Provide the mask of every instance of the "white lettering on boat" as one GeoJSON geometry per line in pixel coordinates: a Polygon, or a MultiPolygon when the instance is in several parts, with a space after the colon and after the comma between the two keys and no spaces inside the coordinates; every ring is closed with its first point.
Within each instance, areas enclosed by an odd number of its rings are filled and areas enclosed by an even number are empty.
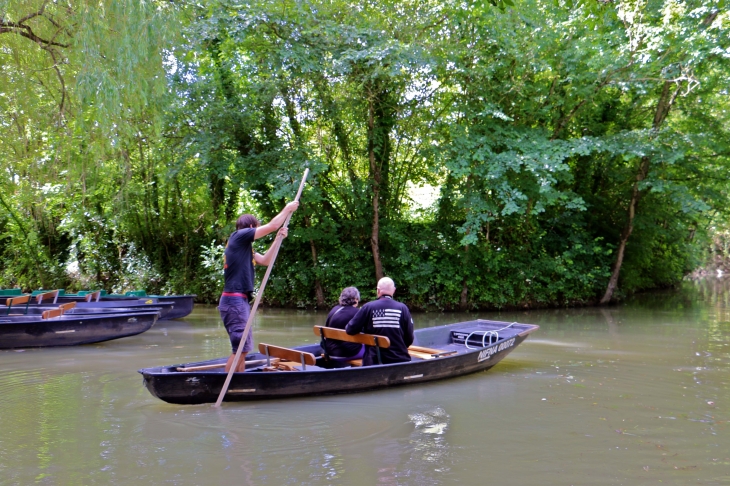
{"type": "Polygon", "coordinates": [[[478,362],[481,362],[485,360],[490,359],[492,355],[496,353],[504,350],[509,348],[513,346],[515,342],[515,338],[512,338],[497,345],[492,346],[484,349],[479,353],[478,358],[478,362]]]}
{"type": "Polygon", "coordinates": [[[418,375],[413,375],[404,377],[405,380],[412,379],[420,378],[423,377],[423,374],[416,374],[418,375]]]}
{"type": "Polygon", "coordinates": [[[55,331],[56,334],[71,333],[75,332],[75,330],[66,330],[62,331],[55,331]]]}
{"type": "Polygon", "coordinates": [[[227,393],[252,393],[256,391],[256,389],[229,389],[227,393]]]}

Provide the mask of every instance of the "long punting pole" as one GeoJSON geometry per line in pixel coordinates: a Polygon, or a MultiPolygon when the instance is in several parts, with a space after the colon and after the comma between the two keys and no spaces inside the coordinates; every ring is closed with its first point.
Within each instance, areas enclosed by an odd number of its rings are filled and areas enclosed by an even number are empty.
{"type": "MultiPolygon", "coordinates": [[[[227,391],[241,356],[244,345],[253,323],[256,312],[265,290],[266,285],[280,248],[283,239],[278,233],[273,244],[269,251],[273,251],[271,262],[268,266],[253,305],[239,345],[230,370],[216,402],[214,406],[219,408],[227,391]]],[[[300,197],[310,169],[306,168],[301,183],[294,201],[299,201],[300,197]]],[[[290,212],[281,228],[287,228],[292,214],[290,212]]]]}

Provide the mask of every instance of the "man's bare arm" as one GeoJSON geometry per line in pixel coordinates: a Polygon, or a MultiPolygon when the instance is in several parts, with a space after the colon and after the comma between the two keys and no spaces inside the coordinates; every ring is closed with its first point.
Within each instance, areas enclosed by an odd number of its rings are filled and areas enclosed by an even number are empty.
{"type": "MultiPolygon", "coordinates": [[[[273,246],[273,242],[269,248],[263,255],[258,253],[254,253],[254,260],[257,265],[268,266],[271,262],[272,257],[273,259],[273,253],[271,250],[273,246]]],[[[280,235],[281,234],[284,239],[288,236],[288,228],[282,228],[278,230],[280,235]]]]}
{"type": "Polygon", "coordinates": [[[298,200],[287,204],[283,210],[268,223],[256,228],[254,239],[259,239],[272,233],[281,227],[286,220],[287,216],[295,211],[299,205],[298,200]]]}

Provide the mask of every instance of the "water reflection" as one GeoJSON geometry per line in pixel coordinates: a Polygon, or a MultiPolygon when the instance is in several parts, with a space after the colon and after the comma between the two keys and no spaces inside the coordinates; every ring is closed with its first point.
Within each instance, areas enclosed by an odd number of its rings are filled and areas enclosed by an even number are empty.
{"type": "Polygon", "coordinates": [[[409,419],[414,424],[415,429],[409,440],[413,452],[406,465],[407,470],[415,472],[414,476],[419,484],[436,484],[440,482],[433,477],[434,473],[444,473],[449,471],[449,446],[445,434],[448,428],[450,416],[442,408],[436,407],[425,411],[409,415],[409,419]]]}

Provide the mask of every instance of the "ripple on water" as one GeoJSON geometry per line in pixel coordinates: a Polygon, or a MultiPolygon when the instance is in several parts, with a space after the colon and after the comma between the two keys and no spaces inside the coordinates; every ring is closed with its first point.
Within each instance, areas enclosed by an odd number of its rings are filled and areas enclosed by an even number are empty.
{"type": "Polygon", "coordinates": [[[0,400],[0,409],[15,410],[19,405],[23,406],[34,396],[41,392],[46,396],[53,396],[58,394],[63,388],[63,383],[59,383],[58,376],[49,375],[45,369],[41,368],[30,368],[32,369],[12,370],[3,372],[0,379],[0,396],[2,396],[2,400],[0,400]]]}

